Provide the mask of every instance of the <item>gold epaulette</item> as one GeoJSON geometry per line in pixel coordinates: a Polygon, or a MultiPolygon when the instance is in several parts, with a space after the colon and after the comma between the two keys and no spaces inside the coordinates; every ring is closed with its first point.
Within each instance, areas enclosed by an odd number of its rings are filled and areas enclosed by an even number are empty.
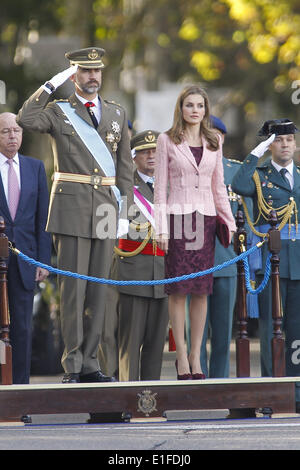
{"type": "Polygon", "coordinates": [[[229,159],[229,157],[227,160],[234,163],[242,164],[242,162],[238,160],[233,159],[229,159]]]}
{"type": "Polygon", "coordinates": [[[116,101],[111,100],[107,100],[105,99],[104,101],[109,104],[112,104],[117,106],[122,107],[122,105],[118,103],[114,102],[116,101]]]}

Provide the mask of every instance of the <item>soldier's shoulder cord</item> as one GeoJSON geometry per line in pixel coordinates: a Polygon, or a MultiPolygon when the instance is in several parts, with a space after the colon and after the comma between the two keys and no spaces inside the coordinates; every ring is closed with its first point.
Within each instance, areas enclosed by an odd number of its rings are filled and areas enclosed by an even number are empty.
{"type": "Polygon", "coordinates": [[[254,222],[250,219],[249,212],[243,197],[242,196],[242,201],[244,210],[249,226],[253,233],[260,237],[264,237],[266,235],[259,232],[255,229],[255,225],[256,225],[261,216],[268,222],[268,217],[271,210],[275,210],[277,214],[278,219],[280,222],[278,228],[280,231],[289,221],[289,226],[291,223],[291,219],[294,212],[295,212],[295,222],[298,227],[298,219],[297,214],[298,212],[296,203],[293,197],[291,197],[288,203],[280,207],[276,208],[268,204],[263,195],[261,183],[259,175],[257,170],[255,170],[253,175],[253,179],[256,187],[258,214],[256,221],[254,222]]]}
{"type": "MultiPolygon", "coordinates": [[[[147,234],[144,239],[141,243],[136,249],[131,252],[124,251],[118,248],[119,247],[114,247],[114,251],[118,256],[127,257],[132,257],[137,255],[142,252],[145,247],[153,234],[153,230],[152,225],[148,222],[144,224],[143,225],[142,229],[143,228],[147,227],[147,234]]],[[[136,229],[138,232],[137,228],[136,229]]]]}

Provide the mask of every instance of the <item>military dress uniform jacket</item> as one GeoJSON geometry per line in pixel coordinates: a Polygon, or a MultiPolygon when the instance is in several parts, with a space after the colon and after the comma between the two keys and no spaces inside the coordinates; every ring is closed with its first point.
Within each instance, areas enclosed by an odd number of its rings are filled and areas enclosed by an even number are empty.
{"type": "MultiPolygon", "coordinates": [[[[101,176],[105,176],[102,170],[86,147],[57,103],[57,101],[49,102],[49,94],[40,87],[24,104],[18,114],[17,121],[24,129],[50,134],[54,158],[54,171],[68,173],[101,176]]],[[[47,231],[60,234],[76,236],[86,238],[97,238],[97,224],[99,220],[97,209],[102,204],[113,205],[117,215],[118,208],[115,196],[110,186],[72,182],[58,182],[54,181],[51,192],[47,231]]],[[[116,184],[120,191],[122,196],[127,196],[128,208],[133,201],[132,186],[132,177],[133,169],[131,157],[126,114],[122,107],[113,103],[105,101],[100,96],[101,106],[101,118],[97,130],[112,156],[116,169],[116,184]],[[113,149],[113,140],[120,140],[115,151],[113,149]],[[118,136],[113,123],[117,123],[120,131],[118,136]]],[[[91,119],[84,106],[73,93],[67,100],[76,111],[79,116],[93,126],[91,119]]]]}
{"type": "MultiPolygon", "coordinates": [[[[153,256],[146,254],[139,254],[132,257],[119,257],[118,264],[118,280],[153,280],[164,279],[164,256],[153,256]]],[[[118,286],[119,292],[125,294],[132,295],[155,298],[161,298],[166,297],[164,290],[164,285],[134,285],[128,286],[118,286]]],[[[135,170],[134,177],[134,183],[140,193],[148,200],[152,203],[153,201],[153,193],[149,187],[141,178],[135,170]]],[[[143,214],[139,214],[140,210],[136,205],[138,221],[142,224],[148,221],[143,214]]],[[[135,233],[132,232],[131,228],[127,237],[140,242],[145,238],[137,238],[135,233]]],[[[152,243],[152,239],[147,243],[152,243]]]]}
{"type": "MultiPolygon", "coordinates": [[[[275,209],[283,206],[289,203],[291,197],[293,197],[299,211],[300,205],[300,168],[294,165],[294,170],[293,174],[294,180],[294,184],[293,189],[285,182],[279,173],[272,164],[270,159],[258,167],[258,160],[256,156],[250,154],[245,159],[240,169],[236,174],[232,183],[232,190],[241,195],[251,197],[253,201],[253,220],[256,221],[259,213],[256,188],[254,181],[252,177],[256,169],[258,173],[262,189],[263,196],[267,203],[275,209]]],[[[281,239],[280,264],[280,277],[295,280],[300,280],[300,240],[295,238],[281,239]]],[[[265,266],[268,253],[267,243],[262,248],[262,269],[257,271],[257,274],[264,274],[265,266]]],[[[268,223],[261,215],[255,226],[264,225],[268,223]]],[[[293,213],[291,222],[295,225],[295,215],[293,213]]]]}

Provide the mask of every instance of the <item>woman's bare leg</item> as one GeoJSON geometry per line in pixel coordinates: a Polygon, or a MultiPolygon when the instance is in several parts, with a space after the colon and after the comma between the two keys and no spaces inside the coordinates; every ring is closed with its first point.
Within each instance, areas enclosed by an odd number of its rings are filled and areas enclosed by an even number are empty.
{"type": "Polygon", "coordinates": [[[200,362],[200,351],[203,335],[206,320],[207,312],[207,295],[192,295],[191,298],[189,310],[190,318],[191,344],[189,359],[190,366],[193,374],[198,373],[202,373],[200,362]]]}
{"type": "Polygon", "coordinates": [[[175,342],[176,346],[176,355],[178,367],[178,375],[186,374],[190,373],[186,347],[185,340],[185,306],[186,296],[179,294],[171,294],[168,299],[169,315],[170,321],[175,342]]]}

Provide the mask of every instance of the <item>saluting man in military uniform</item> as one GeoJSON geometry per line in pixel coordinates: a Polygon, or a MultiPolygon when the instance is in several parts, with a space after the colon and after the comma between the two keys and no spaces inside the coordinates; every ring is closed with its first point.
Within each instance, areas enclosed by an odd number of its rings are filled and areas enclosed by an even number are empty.
{"type": "MultiPolygon", "coordinates": [[[[119,377],[121,381],[144,380],[160,380],[162,360],[168,321],[168,302],[163,285],[118,285],[120,295],[119,302],[119,377]]],[[[132,220],[127,237],[119,239],[118,274],[118,280],[156,280],[164,278],[164,252],[157,247],[153,240],[154,231],[153,196],[153,180],[155,160],[155,152],[158,133],[152,130],[148,130],[135,135],[131,140],[132,153],[136,167],[134,174],[134,195],[135,205],[129,215],[132,220]]]]}
{"type": "MultiPolygon", "coordinates": [[[[123,197],[127,197],[128,207],[133,203],[133,170],[128,132],[128,121],[124,109],[115,103],[104,100],[98,93],[101,86],[104,49],[92,47],[66,53],[66,57],[70,62],[70,68],[56,75],[42,86],[25,102],[18,115],[18,123],[27,130],[50,134],[54,157],[54,180],[51,193],[47,230],[54,234],[54,241],[57,252],[57,264],[59,269],[96,277],[108,277],[116,235],[115,230],[123,197]],[[75,83],[75,93],[67,99],[50,101],[52,93],[69,78],[75,83]],[[106,215],[107,223],[102,222],[106,215]],[[108,222],[108,230],[104,229],[108,222]]],[[[103,325],[106,285],[76,279],[59,275],[61,325],[65,348],[62,359],[62,364],[65,371],[63,382],[100,382],[114,380],[101,372],[97,357],[97,351],[103,325]]]]}
{"type": "MultiPolygon", "coordinates": [[[[270,227],[268,223],[268,215],[271,210],[275,210],[278,217],[281,240],[280,263],[280,288],[283,316],[283,330],[285,334],[286,350],[286,370],[287,376],[300,376],[299,352],[300,330],[300,317],[299,313],[300,297],[300,230],[297,216],[300,205],[300,168],[294,164],[293,159],[296,148],[295,132],[299,129],[288,119],[267,120],[259,132],[260,136],[268,136],[268,139],[258,145],[245,159],[239,171],[235,176],[232,185],[234,191],[244,196],[252,196],[254,223],[252,229],[259,241],[262,233],[267,233],[270,227]],[[268,148],[271,152],[271,158],[258,166],[258,162],[268,148]]],[[[272,368],[271,341],[272,337],[272,310],[271,281],[259,296],[259,323],[261,347],[261,372],[263,376],[272,376],[272,368]]],[[[268,253],[268,246],[264,244],[261,251],[261,256],[251,261],[255,263],[257,283],[262,281],[268,253]]],[[[300,412],[300,388],[296,385],[296,408],[300,412]]]]}

